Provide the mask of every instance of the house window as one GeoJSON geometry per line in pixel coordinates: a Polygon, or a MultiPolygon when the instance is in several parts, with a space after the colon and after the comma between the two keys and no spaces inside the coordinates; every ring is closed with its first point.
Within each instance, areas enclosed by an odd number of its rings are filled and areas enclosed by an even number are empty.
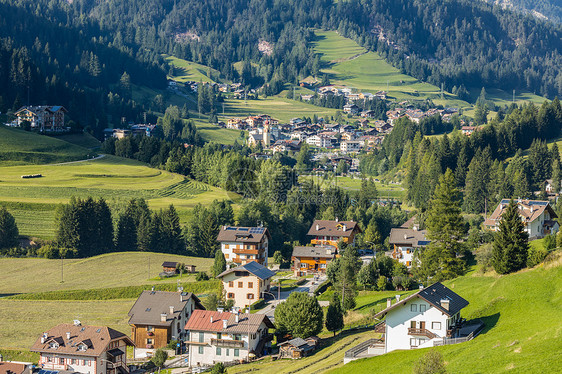
{"type": "Polygon", "coordinates": [[[242,336],[239,334],[234,334],[233,337],[234,341],[235,340],[241,341],[242,340],[242,336]]]}
{"type": "Polygon", "coordinates": [[[154,326],[147,326],[147,332],[153,332],[154,330],[154,326]]]}
{"type": "Polygon", "coordinates": [[[230,287],[234,287],[234,282],[233,281],[229,281],[228,286],[230,287]]]}
{"type": "Polygon", "coordinates": [[[432,322],[432,329],[436,330],[440,330],[441,328],[441,322],[432,322]]]}
{"type": "Polygon", "coordinates": [[[416,345],[416,338],[410,338],[410,345],[415,347],[416,345]]]}
{"type": "Polygon", "coordinates": [[[226,352],[226,356],[229,356],[230,354],[229,350],[230,351],[227,347],[226,352]]]}
{"type": "Polygon", "coordinates": [[[82,366],[85,366],[86,365],[86,361],[84,360],[82,360],[81,363],[82,366]]]}
{"type": "Polygon", "coordinates": [[[147,338],[147,344],[153,344],[153,339],[151,338],[147,338]]]}
{"type": "Polygon", "coordinates": [[[410,324],[410,328],[416,328],[416,321],[411,321],[410,324]]]}
{"type": "Polygon", "coordinates": [[[417,304],[411,304],[411,312],[417,312],[417,304]]]}
{"type": "Polygon", "coordinates": [[[71,359],[71,364],[73,365],[77,364],[77,360],[75,359],[71,359]]]}
{"type": "Polygon", "coordinates": [[[426,305],[424,304],[420,304],[420,312],[425,312],[426,310],[426,305]]]}
{"type": "Polygon", "coordinates": [[[85,362],[87,366],[91,366],[91,360],[85,360],[85,362]]]}
{"type": "Polygon", "coordinates": [[[408,255],[410,253],[410,249],[407,249],[406,252],[408,255]]]}
{"type": "Polygon", "coordinates": [[[307,264],[305,263],[301,263],[301,268],[307,268],[307,264]]]}
{"type": "Polygon", "coordinates": [[[203,354],[204,352],[204,348],[203,346],[199,346],[198,348],[198,352],[199,354],[203,354]]]}
{"type": "Polygon", "coordinates": [[[254,299],[254,294],[250,293],[247,294],[247,299],[254,299]]]}
{"type": "Polygon", "coordinates": [[[322,264],[320,264],[320,268],[323,269],[327,268],[326,267],[326,264],[324,263],[322,264]]]}
{"type": "Polygon", "coordinates": [[[216,347],[216,355],[219,356],[221,355],[221,347],[216,347]]]}
{"type": "Polygon", "coordinates": [[[406,266],[409,266],[407,267],[411,266],[411,262],[410,261],[406,261],[406,266]]]}
{"type": "Polygon", "coordinates": [[[59,358],[59,363],[60,365],[64,365],[64,358],[59,358]]]}
{"type": "Polygon", "coordinates": [[[217,333],[217,339],[222,339],[222,333],[217,333]]]}
{"type": "Polygon", "coordinates": [[[253,288],[253,282],[248,282],[248,288],[253,288]]]}
{"type": "Polygon", "coordinates": [[[204,342],[204,334],[205,333],[201,332],[199,334],[199,342],[202,343],[204,342]]]}
{"type": "Polygon", "coordinates": [[[238,288],[243,288],[243,282],[238,282],[238,288]]]}
{"type": "Polygon", "coordinates": [[[225,249],[229,249],[229,244],[225,244],[224,247],[225,249]]]}
{"type": "Polygon", "coordinates": [[[227,298],[232,299],[235,297],[234,293],[228,293],[227,296],[227,298]]]}
{"type": "Polygon", "coordinates": [[[225,254],[224,257],[225,255],[225,259],[229,259],[229,254],[225,254]]]}
{"type": "Polygon", "coordinates": [[[235,357],[239,357],[239,349],[234,349],[234,355],[235,357]]]}

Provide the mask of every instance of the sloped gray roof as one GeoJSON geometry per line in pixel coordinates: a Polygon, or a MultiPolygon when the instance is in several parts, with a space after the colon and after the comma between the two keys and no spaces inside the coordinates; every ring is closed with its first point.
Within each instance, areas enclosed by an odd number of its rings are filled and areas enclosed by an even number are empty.
{"type": "Polygon", "coordinates": [[[270,278],[276,274],[264,266],[254,261],[245,264],[234,268],[229,269],[223,272],[216,277],[221,278],[226,275],[238,271],[246,271],[254,275],[263,280],[270,278]]]}
{"type": "Polygon", "coordinates": [[[297,257],[308,257],[331,258],[335,258],[335,248],[330,246],[323,247],[299,246],[295,246],[293,250],[292,256],[297,257]]]}
{"type": "Polygon", "coordinates": [[[204,309],[199,300],[193,293],[187,293],[160,291],[143,291],[127,315],[130,315],[129,324],[164,326],[170,326],[174,320],[178,317],[190,299],[193,298],[195,304],[195,308],[204,309]],[[167,314],[166,322],[161,322],[161,314],[167,314]],[[170,314],[170,306],[174,306],[174,313],[170,314]]]}
{"type": "Polygon", "coordinates": [[[400,227],[398,228],[392,228],[390,233],[389,244],[393,245],[394,244],[398,245],[402,244],[404,245],[408,245],[412,247],[420,247],[429,244],[429,242],[426,237],[426,230],[417,230],[406,228],[400,227]]]}

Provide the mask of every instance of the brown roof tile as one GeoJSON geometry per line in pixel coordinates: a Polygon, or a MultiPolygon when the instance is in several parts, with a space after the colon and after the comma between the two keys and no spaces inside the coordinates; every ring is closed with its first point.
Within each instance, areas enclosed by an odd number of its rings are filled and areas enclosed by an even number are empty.
{"type": "Polygon", "coordinates": [[[28,365],[20,363],[8,362],[6,362],[0,361],[0,374],[21,374],[25,372],[28,367],[28,365]]]}
{"type": "Polygon", "coordinates": [[[312,225],[307,235],[312,236],[326,236],[345,237],[349,237],[356,230],[361,231],[357,223],[358,222],[349,221],[315,220],[312,225]],[[346,230],[342,230],[345,225],[346,230]]]}
{"type": "Polygon", "coordinates": [[[48,353],[70,354],[83,356],[98,357],[101,353],[105,351],[109,343],[116,339],[124,339],[128,345],[135,345],[127,335],[108,327],[75,325],[73,324],[61,324],[52,328],[45,333],[47,337],[42,343],[42,337],[39,337],[30,350],[33,352],[48,353]],[[58,348],[49,348],[52,342],[58,343],[58,348]],[[79,346],[86,346],[86,350],[79,350],[79,346]],[[70,333],[70,339],[67,339],[67,333],[70,333]]]}
{"type": "Polygon", "coordinates": [[[201,310],[194,310],[190,318],[185,326],[185,330],[194,331],[219,332],[232,334],[237,333],[244,334],[257,332],[261,324],[265,323],[267,327],[274,328],[274,326],[266,315],[262,314],[255,314],[239,313],[239,322],[236,324],[236,313],[201,310]],[[224,329],[223,320],[227,320],[227,327],[224,329]]]}
{"type": "Polygon", "coordinates": [[[270,238],[270,234],[267,228],[261,227],[244,227],[226,226],[222,226],[218,235],[217,241],[222,242],[231,242],[254,243],[260,243],[266,234],[270,238]]]}

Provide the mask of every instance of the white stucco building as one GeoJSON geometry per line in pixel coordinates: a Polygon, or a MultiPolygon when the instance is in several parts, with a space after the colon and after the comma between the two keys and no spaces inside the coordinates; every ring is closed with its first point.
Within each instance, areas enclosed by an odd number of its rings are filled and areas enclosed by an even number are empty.
{"type": "Polygon", "coordinates": [[[218,235],[217,239],[220,243],[222,251],[228,264],[233,263],[240,265],[255,261],[267,267],[268,260],[269,242],[271,238],[270,234],[267,228],[261,227],[248,227],[222,226],[218,235]]]}
{"type": "Polygon", "coordinates": [[[426,237],[427,232],[424,230],[419,230],[417,225],[414,225],[413,229],[401,227],[397,228],[392,228],[389,239],[389,243],[392,247],[392,257],[408,267],[409,269],[412,267],[415,257],[415,252],[422,250],[431,242],[426,237]]]}
{"type": "Polygon", "coordinates": [[[264,298],[264,293],[269,292],[270,288],[270,280],[275,274],[274,272],[254,261],[246,264],[233,268],[227,270],[217,276],[222,282],[224,292],[227,300],[234,300],[234,306],[243,308],[256,302],[261,298],[264,298]]]}
{"type": "Polygon", "coordinates": [[[269,345],[272,337],[268,330],[276,328],[266,315],[260,314],[235,313],[203,310],[195,310],[185,327],[189,337],[185,342],[189,350],[188,363],[190,367],[201,366],[211,366],[218,362],[239,362],[261,356],[269,345]]]}

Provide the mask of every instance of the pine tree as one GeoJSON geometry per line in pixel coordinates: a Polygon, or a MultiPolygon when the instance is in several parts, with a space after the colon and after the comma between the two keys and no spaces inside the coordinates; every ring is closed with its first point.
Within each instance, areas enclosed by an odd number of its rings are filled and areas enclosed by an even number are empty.
{"type": "Polygon", "coordinates": [[[492,264],[496,272],[500,274],[505,274],[513,272],[525,267],[529,245],[528,244],[528,234],[525,230],[524,224],[519,214],[517,204],[512,198],[502,214],[499,229],[495,236],[493,244],[492,264]]]}
{"type": "Polygon", "coordinates": [[[328,307],[326,316],[325,325],[327,330],[333,332],[335,337],[336,332],[343,329],[344,325],[343,313],[340,301],[338,295],[334,292],[332,298],[328,307]]]}
{"type": "Polygon", "coordinates": [[[223,253],[220,249],[217,249],[215,255],[214,262],[211,271],[211,276],[216,277],[220,274],[226,270],[226,261],[225,257],[223,253]]]}
{"type": "Polygon", "coordinates": [[[0,249],[7,248],[15,247],[18,245],[19,233],[17,225],[13,216],[9,213],[5,207],[0,206],[0,249]]]}

